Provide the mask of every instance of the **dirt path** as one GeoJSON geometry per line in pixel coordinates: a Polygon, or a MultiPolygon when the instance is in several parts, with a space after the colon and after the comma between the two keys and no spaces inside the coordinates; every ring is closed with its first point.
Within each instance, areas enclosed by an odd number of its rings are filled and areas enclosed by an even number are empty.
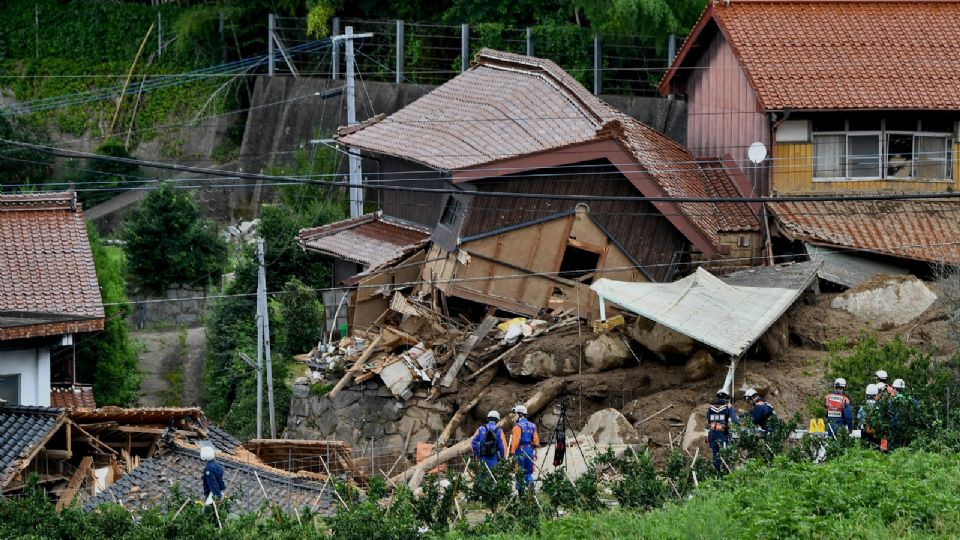
{"type": "Polygon", "coordinates": [[[140,394],[140,406],[179,406],[202,405],[202,380],[206,351],[206,339],[204,327],[186,328],[183,332],[176,329],[146,332],[132,332],[133,337],[143,343],[144,349],[139,356],[140,368],[144,374],[140,394]]]}

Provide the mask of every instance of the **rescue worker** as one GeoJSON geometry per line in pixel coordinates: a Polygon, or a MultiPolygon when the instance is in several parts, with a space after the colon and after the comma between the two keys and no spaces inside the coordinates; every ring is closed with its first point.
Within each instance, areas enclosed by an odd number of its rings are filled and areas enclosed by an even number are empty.
{"type": "Polygon", "coordinates": [[[490,410],[487,416],[487,423],[479,427],[471,442],[474,457],[487,465],[491,470],[499,463],[501,459],[505,459],[507,446],[505,436],[502,429],[497,425],[501,417],[497,410],[490,410]]]}
{"type": "Polygon", "coordinates": [[[905,392],[905,380],[897,378],[893,383],[892,386],[897,396],[905,392]]]}
{"type": "Polygon", "coordinates": [[[204,467],[202,479],[204,500],[204,507],[223,498],[223,492],[226,488],[224,480],[224,468],[215,459],[215,449],[209,446],[205,446],[200,449],[200,456],[202,460],[207,462],[204,467]]]}
{"type": "Polygon", "coordinates": [[[717,392],[715,401],[707,409],[708,440],[713,456],[713,464],[717,472],[721,471],[721,464],[720,449],[727,447],[729,428],[730,421],[739,426],[739,419],[730,401],[730,395],[722,389],[717,392]]]}
{"type": "Polygon", "coordinates": [[[524,405],[516,405],[513,410],[517,417],[516,422],[512,430],[510,454],[517,457],[517,461],[524,474],[525,485],[518,481],[517,490],[523,494],[526,486],[533,487],[534,481],[533,473],[537,450],[539,446],[539,439],[536,425],[526,418],[527,410],[524,405]]]}
{"type": "Polygon", "coordinates": [[[861,430],[861,439],[872,444],[879,444],[880,440],[876,436],[875,428],[868,423],[868,418],[878,402],[879,388],[877,384],[868,384],[865,393],[865,400],[858,410],[858,425],[861,430]]]}
{"type": "Polygon", "coordinates": [[[754,425],[758,427],[766,434],[769,430],[768,425],[769,419],[775,415],[774,409],[769,403],[765,402],[755,389],[750,388],[745,391],[745,399],[751,406],[750,416],[754,425]]]}
{"type": "Polygon", "coordinates": [[[845,394],[846,382],[844,378],[837,378],[834,382],[834,391],[826,396],[827,418],[831,433],[835,436],[841,427],[846,428],[848,432],[853,430],[853,426],[852,409],[850,400],[845,394]]]}
{"type": "Polygon", "coordinates": [[[888,376],[887,372],[883,370],[878,370],[875,374],[878,393],[878,399],[887,395],[891,397],[895,397],[897,393],[893,387],[887,384],[888,376]]]}

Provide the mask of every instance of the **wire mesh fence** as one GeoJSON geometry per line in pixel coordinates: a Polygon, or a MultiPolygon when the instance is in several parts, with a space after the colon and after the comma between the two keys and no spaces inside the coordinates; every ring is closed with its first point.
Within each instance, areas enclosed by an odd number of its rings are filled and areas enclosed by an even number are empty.
{"type": "MultiPolygon", "coordinates": [[[[555,25],[515,28],[496,23],[469,25],[453,25],[409,22],[397,20],[371,20],[351,18],[333,18],[331,26],[332,35],[343,34],[349,26],[354,34],[373,33],[372,37],[355,40],[355,69],[360,78],[370,81],[439,85],[461,73],[480,49],[489,48],[552,60],[588,88],[598,93],[650,96],[658,95],[657,86],[669,66],[670,58],[681,39],[675,36],[673,40],[621,34],[596,35],[588,28],[555,25]]],[[[301,75],[343,77],[346,61],[344,52],[334,50],[299,56],[293,62],[301,75]]],[[[305,22],[300,19],[276,17],[276,35],[283,44],[302,45],[313,39],[307,35],[305,22]]],[[[289,68],[275,73],[290,73],[289,68]]]]}

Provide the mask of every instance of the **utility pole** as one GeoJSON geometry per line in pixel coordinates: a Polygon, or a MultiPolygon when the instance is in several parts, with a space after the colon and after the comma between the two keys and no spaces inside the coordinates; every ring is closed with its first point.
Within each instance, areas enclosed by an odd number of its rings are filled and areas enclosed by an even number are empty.
{"type": "MultiPolygon", "coordinates": [[[[256,356],[256,367],[257,387],[256,428],[257,438],[262,440],[263,396],[263,327],[261,323],[260,286],[258,277],[256,308],[257,345],[256,356]]],[[[262,240],[258,240],[258,260],[262,260],[262,240]]]]}
{"type": "MultiPolygon", "coordinates": [[[[353,34],[353,26],[346,26],[344,36],[334,36],[333,41],[345,40],[346,44],[346,79],[347,123],[349,127],[357,124],[356,115],[355,90],[355,72],[354,39],[372,37],[373,33],[353,34]]],[[[363,198],[361,160],[359,152],[352,148],[348,148],[349,157],[350,211],[351,219],[363,215],[363,198]]]]}
{"type": "MultiPolygon", "coordinates": [[[[269,414],[271,438],[276,439],[276,431],[271,350],[270,341],[269,317],[266,293],[266,272],[264,258],[264,248],[263,239],[257,239],[257,252],[259,268],[258,277],[257,315],[258,325],[258,354],[263,356],[258,358],[258,368],[266,365],[266,372],[269,414]]],[[[258,437],[261,418],[259,412],[262,405],[262,383],[258,382],[258,437]]],[[[258,369],[258,381],[261,379],[260,375],[261,371],[258,369]]]]}

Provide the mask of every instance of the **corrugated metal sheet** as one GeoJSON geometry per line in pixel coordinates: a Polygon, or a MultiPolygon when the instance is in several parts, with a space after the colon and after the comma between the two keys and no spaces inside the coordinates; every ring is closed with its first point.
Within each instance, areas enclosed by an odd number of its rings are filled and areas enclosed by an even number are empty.
{"type": "Polygon", "coordinates": [[[342,221],[316,228],[302,230],[298,236],[298,241],[304,249],[351,261],[373,268],[400,257],[421,246],[428,239],[429,231],[422,226],[401,222],[376,213],[342,221]]]}
{"type": "Polygon", "coordinates": [[[870,279],[878,274],[887,275],[905,275],[909,273],[907,268],[882,261],[872,260],[856,254],[842,252],[834,249],[805,243],[804,246],[811,261],[822,261],[823,265],[818,273],[820,278],[846,287],[853,287],[870,279]]]}
{"type": "MultiPolygon", "coordinates": [[[[740,356],[795,302],[805,288],[773,287],[754,287],[728,284],[699,267],[695,273],[676,282],[663,284],[621,282],[604,279],[597,280],[591,287],[600,297],[694,339],[734,356],[740,356]]],[[[810,283],[816,270],[812,268],[806,286],[810,283]]],[[[792,280],[786,280],[788,285],[796,285],[792,280]]]]}
{"type": "Polygon", "coordinates": [[[782,232],[793,239],[811,243],[923,261],[960,264],[960,200],[893,200],[887,201],[808,201],[773,203],[768,206],[779,222],[782,232]]]}

